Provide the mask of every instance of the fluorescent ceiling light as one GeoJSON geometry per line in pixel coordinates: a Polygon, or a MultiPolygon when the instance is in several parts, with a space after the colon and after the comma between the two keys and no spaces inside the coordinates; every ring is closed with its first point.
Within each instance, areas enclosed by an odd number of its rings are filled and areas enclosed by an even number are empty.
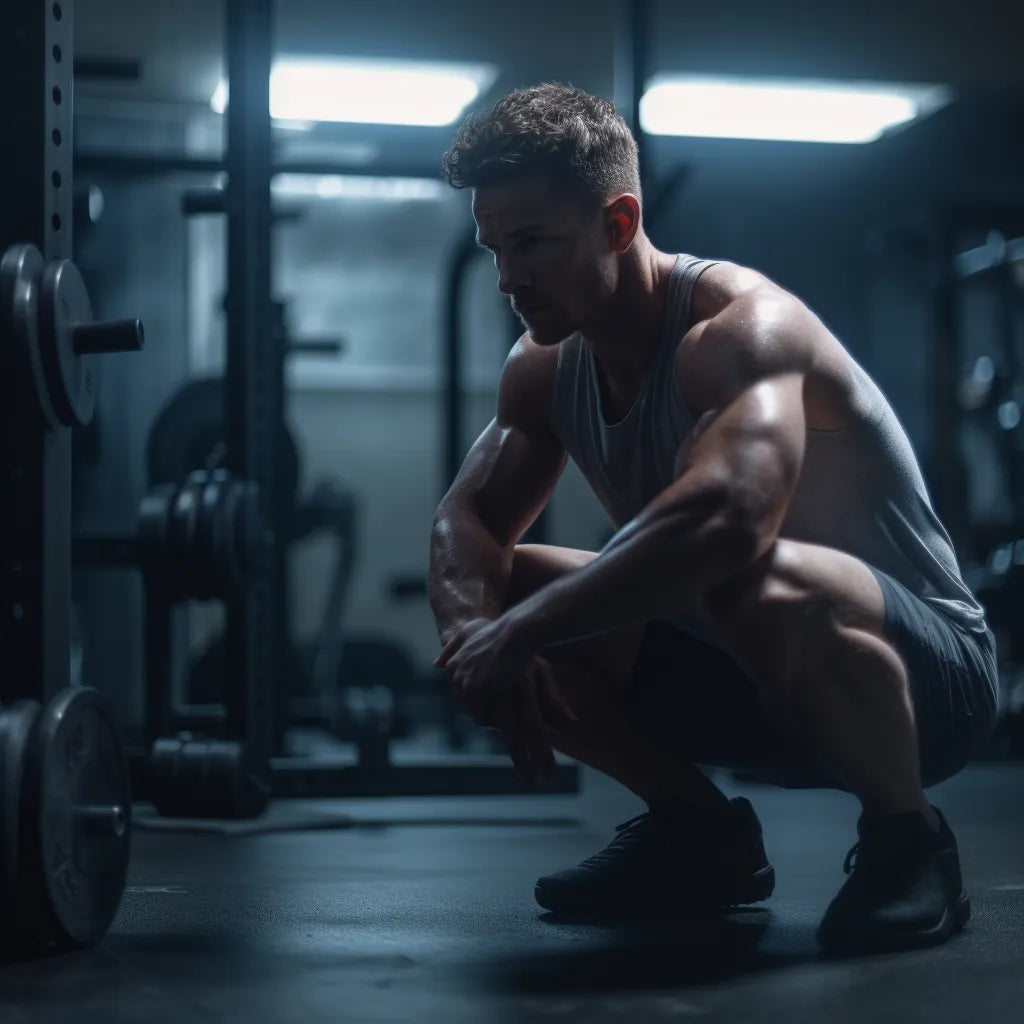
{"type": "MultiPolygon", "coordinates": [[[[496,69],[489,65],[429,63],[359,59],[289,59],[278,60],[272,67],[270,86],[270,112],[274,119],[297,121],[367,123],[405,125],[442,126],[455,122],[463,112],[496,78],[496,69]]],[[[228,91],[226,82],[222,81],[211,96],[211,108],[222,114],[227,106],[228,91]]]]}
{"type": "Polygon", "coordinates": [[[307,175],[283,173],[272,178],[271,192],[278,197],[371,200],[394,202],[421,200],[436,200],[443,196],[446,190],[441,181],[430,179],[384,177],[349,175],[307,175]]]}
{"type": "Polygon", "coordinates": [[[642,130],[652,134],[726,138],[845,143],[863,143],[875,140],[889,130],[930,113],[949,103],[952,93],[942,86],[730,78],[695,76],[658,76],[652,80],[639,105],[642,130]]]}

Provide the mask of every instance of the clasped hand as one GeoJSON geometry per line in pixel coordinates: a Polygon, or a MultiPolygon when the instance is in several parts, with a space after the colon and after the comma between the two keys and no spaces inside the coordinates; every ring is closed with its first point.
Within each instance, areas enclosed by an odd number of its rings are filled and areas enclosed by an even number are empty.
{"type": "Polygon", "coordinates": [[[476,619],[467,622],[449,639],[434,664],[447,671],[454,698],[478,724],[497,728],[505,740],[517,770],[525,777],[554,773],[554,760],[551,744],[546,735],[547,725],[562,726],[578,724],[578,720],[558,691],[550,662],[536,654],[511,625],[506,616],[496,620],[476,619]]]}

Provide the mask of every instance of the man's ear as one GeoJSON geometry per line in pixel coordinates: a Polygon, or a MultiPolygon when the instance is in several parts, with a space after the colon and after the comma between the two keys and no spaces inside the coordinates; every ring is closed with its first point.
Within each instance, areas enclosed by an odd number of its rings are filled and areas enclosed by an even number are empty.
{"type": "Polygon", "coordinates": [[[606,207],[606,221],[608,225],[609,237],[613,248],[620,253],[627,251],[640,227],[641,219],[639,202],[634,195],[624,194],[612,200],[606,207]]]}

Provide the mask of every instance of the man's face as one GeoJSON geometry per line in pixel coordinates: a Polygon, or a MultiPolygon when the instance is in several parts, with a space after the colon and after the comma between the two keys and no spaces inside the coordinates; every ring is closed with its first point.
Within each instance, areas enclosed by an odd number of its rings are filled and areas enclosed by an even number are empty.
{"type": "Polygon", "coordinates": [[[499,291],[511,297],[512,308],[536,342],[542,345],[556,344],[591,320],[615,287],[617,262],[604,230],[601,210],[588,212],[577,203],[555,192],[544,177],[538,175],[500,184],[481,186],[474,191],[473,206],[480,244],[492,252],[499,275],[499,291]]]}

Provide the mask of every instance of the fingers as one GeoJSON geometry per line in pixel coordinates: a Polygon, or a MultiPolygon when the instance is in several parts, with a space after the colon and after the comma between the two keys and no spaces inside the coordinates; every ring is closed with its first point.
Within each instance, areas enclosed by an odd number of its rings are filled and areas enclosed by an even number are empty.
{"type": "Polygon", "coordinates": [[[460,629],[447,642],[434,662],[435,666],[439,668],[445,668],[450,660],[462,645],[464,641],[464,635],[460,629]]]}
{"type": "Polygon", "coordinates": [[[553,667],[546,659],[534,658],[527,673],[519,682],[496,693],[465,687],[456,680],[452,680],[452,690],[456,700],[475,723],[483,727],[495,727],[501,734],[518,773],[528,781],[553,777],[557,767],[548,729],[570,731],[582,723],[559,689],[553,667]]]}
{"type": "Polygon", "coordinates": [[[555,767],[552,749],[544,736],[543,723],[538,724],[539,716],[531,711],[530,684],[525,680],[523,685],[504,695],[500,700],[494,717],[496,726],[504,741],[517,772],[528,782],[533,782],[540,777],[550,777],[555,767]]]}
{"type": "Polygon", "coordinates": [[[523,778],[531,782],[534,777],[533,759],[523,722],[523,718],[518,694],[514,693],[505,696],[501,699],[494,715],[495,725],[501,735],[518,774],[523,778]]]}

